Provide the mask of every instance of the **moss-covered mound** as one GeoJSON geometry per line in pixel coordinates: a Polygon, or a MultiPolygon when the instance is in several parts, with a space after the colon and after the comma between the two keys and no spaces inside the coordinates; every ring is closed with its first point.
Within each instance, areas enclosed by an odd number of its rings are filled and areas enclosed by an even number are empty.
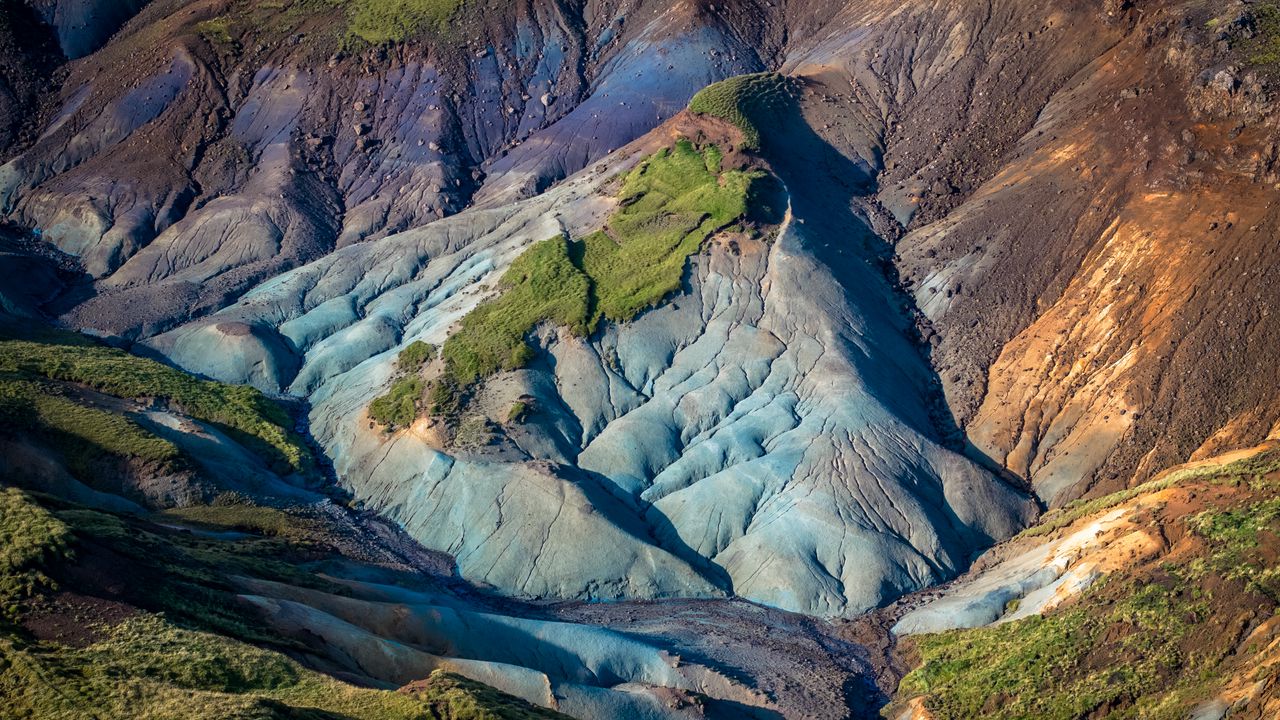
{"type": "Polygon", "coordinates": [[[793,81],[778,73],[767,72],[736,76],[711,85],[698,92],[691,100],[689,108],[692,112],[717,117],[732,123],[742,131],[744,138],[744,146],[748,149],[759,149],[770,124],[790,101],[793,81]]]}
{"type": "Polygon", "coordinates": [[[525,367],[536,355],[525,339],[536,326],[548,322],[582,336],[591,334],[602,320],[626,322],[680,288],[687,261],[715,231],[756,218],[751,209],[776,190],[767,174],[759,170],[721,169],[722,153],[715,147],[696,148],[689,140],[682,140],[650,157],[625,177],[619,197],[621,207],[610,217],[605,228],[575,242],[559,236],[534,245],[517,258],[500,280],[501,293],[467,313],[458,330],[442,345],[443,376],[427,384],[415,370],[435,353],[404,350],[397,364],[400,375],[385,394],[372,401],[368,413],[376,422],[393,427],[409,425],[425,406],[438,413],[456,407],[456,397],[473,384],[500,371],[525,367]]]}

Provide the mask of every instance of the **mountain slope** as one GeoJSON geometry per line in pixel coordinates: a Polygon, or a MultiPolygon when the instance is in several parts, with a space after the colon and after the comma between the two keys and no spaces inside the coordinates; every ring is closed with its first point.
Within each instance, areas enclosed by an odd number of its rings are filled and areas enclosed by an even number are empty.
{"type": "MultiPolygon", "coordinates": [[[[0,206],[30,244],[47,243],[78,259],[80,273],[62,271],[54,298],[14,291],[15,301],[202,375],[289,396],[308,405],[307,427],[347,490],[431,548],[455,555],[463,578],[524,598],[597,599],[736,596],[821,616],[853,615],[960,573],[978,550],[1019,531],[1038,511],[1133,485],[1172,464],[1259,442],[1276,422],[1273,287],[1277,222],[1276,4],[1158,0],[809,3],[619,1],[407,4],[388,15],[369,4],[156,1],[140,9],[102,48],[65,64],[58,114],[21,137],[0,173],[0,206]],[[674,158],[686,164],[672,183],[645,174],[674,158]],[[726,191],[746,174],[769,179],[740,197],[726,191]],[[485,360],[461,371],[459,346],[485,360]]],[[[65,54],[77,24],[53,17],[65,54]]]]}
{"type": "Polygon", "coordinates": [[[616,617],[575,617],[575,609],[525,605],[479,594],[454,576],[452,558],[426,551],[388,523],[352,507],[313,467],[281,476],[268,469],[273,447],[235,429],[219,394],[254,400],[263,417],[245,426],[262,432],[284,415],[254,390],[199,381],[172,369],[57,332],[0,340],[4,384],[0,391],[0,443],[5,449],[0,471],[0,532],[7,550],[0,568],[5,614],[0,621],[0,693],[5,717],[207,717],[293,717],[307,709],[349,717],[452,717],[476,710],[506,717],[560,717],[540,706],[582,718],[772,717],[775,709],[829,715],[842,705],[843,686],[862,671],[857,655],[836,656],[821,643],[838,643],[809,622],[742,606],[661,609],[657,618],[718,615],[720,632],[750,636],[762,628],[783,627],[794,661],[763,663],[749,654],[778,655],[773,639],[754,637],[730,665],[692,638],[669,640],[661,622],[642,630],[630,609],[624,634],[616,617]],[[813,673],[816,666],[824,679],[799,693],[786,689],[766,695],[753,687],[813,673]],[[103,383],[92,372],[114,362],[113,383],[103,383]],[[79,359],[48,359],[75,348],[79,359]],[[25,390],[37,381],[49,384],[41,394],[25,390]]]}
{"type": "Polygon", "coordinates": [[[975,571],[901,615],[893,629],[914,649],[917,667],[901,681],[897,703],[886,710],[886,717],[918,718],[1126,716],[1144,718],[1268,717],[1276,712],[1275,662],[1275,485],[1277,470],[1274,442],[1263,446],[1169,470],[1144,485],[1052,516],[1023,536],[990,552],[975,571]]]}

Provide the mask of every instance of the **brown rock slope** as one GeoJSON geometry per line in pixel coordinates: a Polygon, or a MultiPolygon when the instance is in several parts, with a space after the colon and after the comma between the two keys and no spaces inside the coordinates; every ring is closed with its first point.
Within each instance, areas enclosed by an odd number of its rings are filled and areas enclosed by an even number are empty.
{"type": "MultiPolygon", "coordinates": [[[[901,271],[938,339],[933,356],[952,408],[974,449],[1033,484],[1042,498],[1054,505],[1092,491],[1115,489],[1168,465],[1217,449],[1259,441],[1280,417],[1274,398],[1277,367],[1268,357],[1280,336],[1277,237],[1280,193],[1273,66],[1256,63],[1260,8],[1200,3],[1139,3],[1107,16],[1096,7],[1050,13],[1043,29],[1028,29],[1019,59],[969,86],[974,104],[991,98],[988,116],[966,107],[967,127],[933,154],[943,163],[955,145],[969,150],[942,180],[920,193],[918,219],[899,245],[901,271]],[[1032,113],[1006,93],[1057,73],[1063,80],[1032,113]],[[1100,51],[1085,62],[1062,62],[1079,49],[1087,44],[1100,51]],[[1036,49],[1055,42],[1060,50],[1041,60],[1036,49]]],[[[923,188],[927,174],[909,175],[911,150],[898,155],[891,142],[881,199],[892,195],[897,177],[923,188]]]]}
{"type": "Polygon", "coordinates": [[[1275,311],[1277,204],[1280,194],[1275,103],[1277,15],[1275,3],[1131,2],[938,2],[851,5],[812,34],[793,36],[783,69],[808,81],[805,119],[840,155],[862,158],[879,172],[875,190],[851,202],[896,249],[895,267],[921,315],[920,326],[954,418],[975,455],[1031,482],[1042,499],[1053,505],[1141,480],[1160,468],[1213,450],[1256,443],[1280,417],[1273,397],[1277,370],[1268,357],[1280,331],[1275,311]]]}

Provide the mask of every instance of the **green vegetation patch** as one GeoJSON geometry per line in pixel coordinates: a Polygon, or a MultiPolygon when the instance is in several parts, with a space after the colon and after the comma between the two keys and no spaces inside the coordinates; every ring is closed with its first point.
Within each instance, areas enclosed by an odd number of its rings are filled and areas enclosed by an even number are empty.
{"type": "Polygon", "coordinates": [[[601,318],[623,323],[680,288],[686,262],[713,233],[746,215],[753,186],[766,175],[762,171],[720,171],[720,152],[710,147],[701,151],[683,139],[671,149],[658,152],[628,174],[620,194],[621,208],[609,219],[607,228],[573,244],[557,237],[535,245],[518,258],[501,280],[502,292],[497,298],[484,302],[465,317],[459,330],[442,346],[448,377],[461,388],[499,371],[524,367],[535,355],[524,339],[535,326],[548,321],[583,336],[593,332],[601,318]]]}
{"type": "Polygon", "coordinates": [[[163,399],[190,416],[216,425],[263,456],[279,472],[305,472],[311,468],[311,456],[302,439],[288,429],[291,423],[289,416],[281,407],[253,387],[228,385],[199,379],[169,366],[97,344],[70,333],[46,333],[36,340],[0,338],[0,372],[23,378],[41,378],[81,384],[115,397],[141,400],[154,398],[163,399]]]}
{"type": "Polygon", "coordinates": [[[448,373],[459,384],[465,386],[499,371],[523,367],[533,356],[533,352],[524,338],[537,323],[548,322],[567,327],[580,334],[587,334],[590,315],[590,282],[586,275],[570,258],[568,245],[564,237],[556,237],[533,246],[516,260],[501,279],[502,293],[496,298],[482,303],[464,317],[460,329],[444,343],[443,352],[448,373]]]}
{"type": "Polygon", "coordinates": [[[409,426],[417,417],[425,386],[423,380],[416,376],[397,379],[387,393],[374,399],[370,404],[368,410],[369,416],[380,424],[396,427],[409,426]]]}
{"type": "MultiPolygon", "coordinates": [[[[431,345],[413,343],[400,353],[398,371],[412,373],[393,382],[389,391],[371,402],[369,416],[383,425],[407,427],[418,415],[424,404],[435,414],[455,414],[460,408],[459,397],[473,384],[498,372],[525,367],[536,355],[526,338],[539,324],[550,323],[584,337],[592,333],[602,319],[623,323],[680,289],[687,261],[714,232],[751,217],[753,205],[767,205],[774,189],[764,171],[722,170],[723,154],[714,146],[698,149],[688,140],[679,140],[673,148],[661,150],[641,163],[624,179],[619,196],[620,208],[609,218],[606,228],[574,243],[559,236],[535,244],[518,257],[500,279],[498,295],[478,305],[462,319],[459,329],[439,349],[444,362],[444,375],[428,387],[416,371],[436,353],[431,345]]],[[[509,422],[520,422],[528,409],[522,406],[507,417],[509,422]]]]}
{"type": "MultiPolygon", "coordinates": [[[[1196,561],[1188,569],[1191,577],[1199,578],[1210,573],[1215,573],[1244,584],[1247,590],[1266,597],[1273,603],[1280,604],[1280,569],[1263,551],[1263,538],[1268,536],[1274,546],[1280,534],[1280,498],[1271,497],[1264,500],[1249,502],[1237,508],[1208,511],[1191,518],[1188,524],[1192,530],[1207,541],[1211,550],[1207,557],[1196,561]]],[[[1279,488],[1271,487],[1266,489],[1273,494],[1279,488]]]]}
{"type": "Polygon", "coordinates": [[[8,616],[16,615],[19,602],[52,583],[42,570],[47,564],[68,557],[74,536],[68,526],[41,507],[29,501],[26,495],[16,488],[0,488],[0,605],[8,616]]]}
{"type": "Polygon", "coordinates": [[[590,235],[582,241],[581,264],[595,288],[595,314],[614,322],[625,322],[680,288],[686,262],[714,232],[745,216],[754,184],[766,177],[765,172],[718,171],[720,156],[709,149],[700,153],[688,140],[680,140],[671,151],[662,150],[627,176],[620,197],[623,206],[609,220],[606,230],[590,235]]]}
{"type": "Polygon", "coordinates": [[[522,423],[527,417],[531,409],[529,404],[523,401],[516,401],[511,406],[508,412],[507,421],[510,423],[522,423]]]}
{"type": "Polygon", "coordinates": [[[233,42],[231,31],[232,27],[232,19],[226,15],[200,22],[195,25],[195,30],[210,41],[225,44],[233,42]]]}
{"type": "Polygon", "coordinates": [[[776,118],[776,114],[790,102],[790,81],[779,73],[765,72],[732,77],[708,86],[694,95],[689,105],[691,112],[717,117],[732,123],[742,131],[744,138],[744,148],[759,149],[763,139],[762,134],[776,118]]]}
{"type": "Polygon", "coordinates": [[[412,373],[420,368],[437,354],[437,350],[434,345],[419,340],[411,343],[398,353],[397,363],[399,370],[412,373]]]}
{"type": "Polygon", "coordinates": [[[366,42],[375,45],[402,42],[424,31],[444,31],[461,4],[461,0],[347,0],[345,4],[348,22],[348,33],[366,42]]]}
{"type": "Polygon", "coordinates": [[[1182,648],[1199,619],[1209,611],[1205,598],[1183,588],[1135,584],[1105,589],[1107,598],[1123,598],[1106,604],[1078,604],[1067,610],[986,628],[927,635],[916,639],[922,665],[904,678],[898,691],[906,696],[926,695],[925,705],[937,720],[1013,719],[1068,720],[1087,717],[1098,708],[1132,706],[1122,718],[1183,718],[1183,710],[1165,702],[1180,684],[1201,682],[1202,658],[1188,658],[1182,648]]]}
{"type": "Polygon", "coordinates": [[[0,375],[0,424],[36,432],[62,457],[73,474],[82,478],[93,477],[101,471],[103,458],[115,458],[155,463],[162,469],[175,469],[181,458],[180,450],[168,441],[154,435],[120,414],[81,404],[59,394],[63,388],[55,384],[0,375]]]}
{"type": "Polygon", "coordinates": [[[401,692],[407,692],[428,705],[436,717],[446,720],[531,720],[537,718],[567,718],[561,714],[535,707],[521,700],[460,676],[436,670],[425,683],[416,683],[401,692]]]}
{"type": "Polygon", "coordinates": [[[369,416],[378,423],[391,427],[402,427],[410,425],[417,417],[424,399],[425,383],[417,374],[423,366],[437,355],[437,347],[422,341],[414,341],[404,348],[397,357],[397,370],[401,373],[410,373],[409,376],[396,379],[387,393],[374,399],[368,408],[369,416]]]}

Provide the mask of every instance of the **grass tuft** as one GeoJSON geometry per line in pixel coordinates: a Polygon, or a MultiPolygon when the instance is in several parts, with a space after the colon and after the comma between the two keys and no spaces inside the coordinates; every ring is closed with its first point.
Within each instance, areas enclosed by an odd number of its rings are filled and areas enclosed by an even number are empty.
{"type": "Polygon", "coordinates": [[[195,30],[204,37],[212,42],[223,44],[229,44],[233,42],[233,38],[231,34],[232,19],[226,15],[199,22],[195,26],[195,30]]]}
{"type": "Polygon", "coordinates": [[[437,349],[434,345],[419,340],[411,343],[398,354],[397,363],[398,369],[404,372],[415,372],[437,355],[437,349]]]}
{"type": "Polygon", "coordinates": [[[392,427],[404,427],[410,425],[417,417],[425,385],[420,377],[414,376],[397,379],[387,393],[374,399],[370,404],[368,410],[369,416],[378,423],[392,427]]]}

